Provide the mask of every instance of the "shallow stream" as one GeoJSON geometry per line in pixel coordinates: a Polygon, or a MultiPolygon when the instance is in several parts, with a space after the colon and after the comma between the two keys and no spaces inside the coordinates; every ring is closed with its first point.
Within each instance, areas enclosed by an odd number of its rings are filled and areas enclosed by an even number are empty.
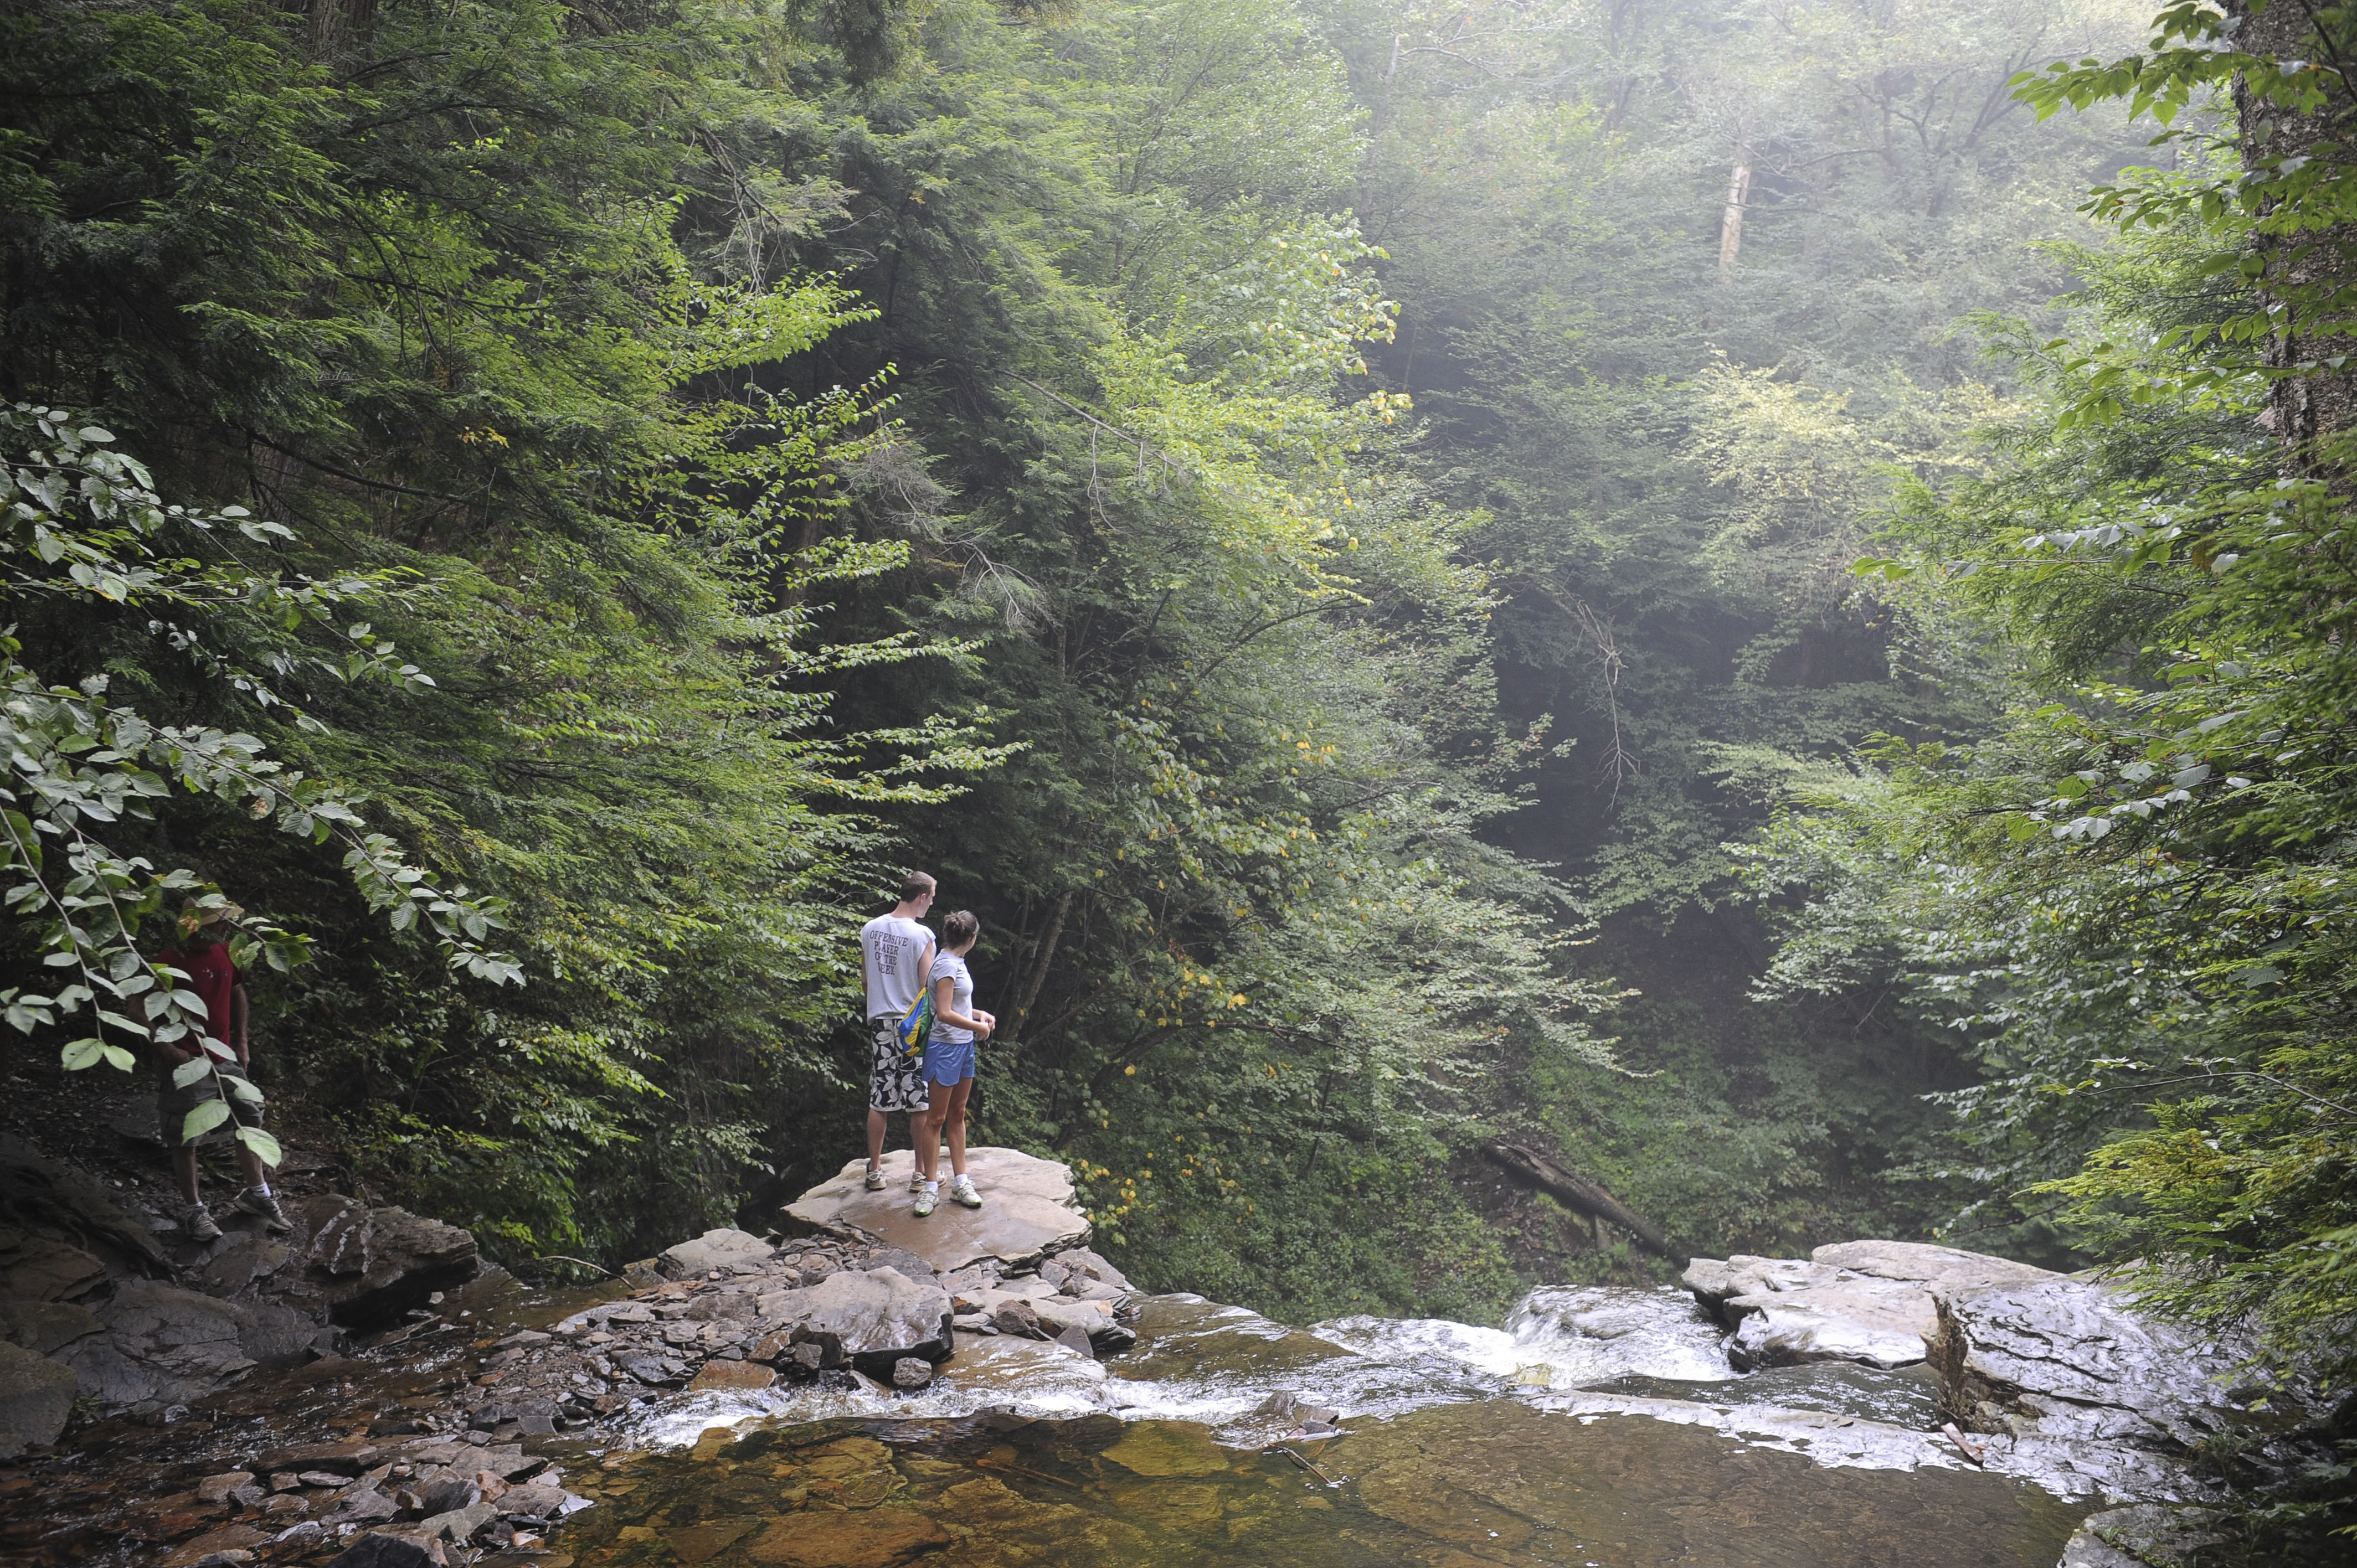
{"type": "Polygon", "coordinates": [[[1846,1364],[1730,1376],[1717,1334],[1683,1292],[1596,1288],[1534,1291],[1503,1329],[1357,1316],[1301,1330],[1183,1294],[1146,1300],[1135,1348],[1100,1364],[1049,1343],[966,1337],[932,1387],[911,1396],[836,1388],[672,1397],[644,1412],[619,1447],[570,1472],[601,1504],[570,1524],[558,1544],[584,1568],[883,1568],[938,1552],[962,1568],[1052,1562],[1060,1568],[1197,1564],[1535,1564],[1637,1568],[1673,1563],[1803,1568],[2050,1566],[2086,1508],[2000,1476],[1921,1462],[1923,1450],[1850,1441],[1883,1423],[1919,1434],[1933,1427],[1937,1386],[1921,1368],[1888,1372],[1846,1364]],[[1578,1391],[1669,1400],[1717,1422],[1613,1412],[1578,1391]],[[1760,1405],[1824,1412],[1815,1436],[1743,1430],[1760,1405]],[[1302,1406],[1333,1412],[1340,1435],[1301,1437],[1302,1406]]]}
{"type": "MultiPolygon", "coordinates": [[[[1051,1342],[960,1335],[957,1353],[925,1391],[899,1395],[841,1373],[759,1391],[662,1393],[592,1439],[538,1439],[575,1492],[596,1500],[552,1536],[553,1555],[495,1555],[477,1568],[886,1568],[900,1563],[1091,1568],[1548,1565],[1552,1568],[2050,1568],[2092,1499],[2064,1500],[2027,1481],[1967,1467],[1933,1436],[1935,1388],[1921,1368],[1890,1372],[1844,1364],[1732,1376],[1715,1329],[1680,1291],[1537,1290],[1501,1329],[1359,1316],[1299,1329],[1188,1295],[1146,1298],[1135,1348],[1101,1362],[1051,1342]]],[[[31,1563],[114,1564],[153,1561],[113,1520],[140,1493],[175,1491],[247,1448],[351,1430],[352,1419],[447,1412],[498,1334],[554,1324],[597,1296],[528,1291],[502,1276],[460,1291],[404,1342],[243,1385],[195,1418],[164,1431],[106,1423],[39,1495],[0,1498],[0,1519],[28,1505],[48,1517],[31,1563]]]]}

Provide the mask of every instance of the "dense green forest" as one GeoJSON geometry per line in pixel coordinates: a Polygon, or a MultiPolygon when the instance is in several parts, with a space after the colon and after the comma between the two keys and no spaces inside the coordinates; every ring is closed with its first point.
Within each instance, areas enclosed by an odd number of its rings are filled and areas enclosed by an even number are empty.
{"type": "Polygon", "coordinates": [[[1784,1252],[1857,1235],[1936,1236],[2050,1263],[2140,1256],[2184,1313],[2261,1317],[2277,1350],[2337,1379],[2352,1359],[2345,539],[2351,17],[2338,7],[1605,0],[1434,10],[1344,0],[734,4],[17,2],[0,72],[9,728],[9,1022],[73,1069],[132,1063],[173,918],[190,897],[242,905],[265,1076],[333,1119],[372,1189],[474,1227],[500,1259],[622,1259],[794,1190],[857,1153],[865,1063],[851,933],[911,865],[982,918],[981,996],[1008,1025],[985,1058],[977,1133],[1072,1161],[1111,1251],[1141,1277],[1303,1319],[1350,1309],[1493,1317],[1531,1278],[1643,1278],[1655,1264],[1498,1187],[1473,1151],[1501,1133],[1548,1147],[1698,1251],[1784,1252]]]}

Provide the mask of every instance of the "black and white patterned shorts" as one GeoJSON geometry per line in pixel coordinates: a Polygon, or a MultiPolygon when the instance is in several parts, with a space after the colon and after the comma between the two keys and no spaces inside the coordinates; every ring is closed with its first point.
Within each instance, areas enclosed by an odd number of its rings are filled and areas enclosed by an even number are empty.
{"type": "Polygon", "coordinates": [[[896,1020],[888,1017],[870,1021],[873,1047],[870,1085],[870,1107],[881,1112],[918,1112],[930,1110],[930,1090],[924,1078],[922,1056],[906,1056],[899,1049],[896,1020]]]}

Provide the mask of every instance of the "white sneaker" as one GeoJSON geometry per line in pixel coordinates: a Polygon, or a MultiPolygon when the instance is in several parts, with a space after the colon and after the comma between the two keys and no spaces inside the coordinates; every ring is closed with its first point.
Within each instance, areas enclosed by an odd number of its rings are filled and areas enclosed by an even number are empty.
{"type": "Polygon", "coordinates": [[[912,1214],[919,1218],[930,1216],[935,1209],[938,1194],[934,1187],[921,1185],[912,1207],[912,1214]]]}
{"type": "Polygon", "coordinates": [[[960,1176],[953,1181],[948,1195],[953,1202],[969,1208],[981,1207],[983,1200],[969,1176],[960,1176]]]}
{"type": "Polygon", "coordinates": [[[911,1195],[920,1192],[924,1188],[924,1178],[914,1167],[908,1183],[908,1190],[911,1195]]]}
{"type": "Polygon", "coordinates": [[[864,1188],[867,1191],[882,1191],[887,1184],[879,1169],[870,1167],[864,1174],[864,1188]]]}

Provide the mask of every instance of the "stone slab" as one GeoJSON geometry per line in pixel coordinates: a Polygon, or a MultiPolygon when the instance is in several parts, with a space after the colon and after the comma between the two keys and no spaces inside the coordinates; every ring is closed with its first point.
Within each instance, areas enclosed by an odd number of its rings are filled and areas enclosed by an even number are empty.
{"type": "Polygon", "coordinates": [[[1051,1401],[1068,1397],[1082,1407],[1093,1403],[1107,1381],[1106,1367],[1059,1342],[959,1332],[954,1336],[955,1356],[938,1369],[934,1387],[978,1405],[1051,1401]]]}
{"type": "Polygon", "coordinates": [[[761,1297],[763,1336],[752,1353],[758,1358],[784,1359],[796,1345],[818,1345],[826,1367],[849,1361],[861,1370],[888,1378],[894,1361],[911,1354],[937,1363],[948,1359],[953,1348],[951,1297],[928,1276],[914,1282],[894,1268],[834,1273],[815,1285],[761,1297]]]}
{"type": "Polygon", "coordinates": [[[886,1187],[877,1193],[864,1189],[865,1161],[846,1163],[838,1176],[812,1188],[782,1211],[783,1229],[799,1235],[826,1235],[886,1243],[913,1252],[941,1273],[992,1259],[1008,1272],[1036,1266],[1044,1257],[1088,1243],[1092,1234],[1089,1220],[1073,1207],[1077,1197],[1068,1166],[1003,1147],[984,1146],[968,1150],[968,1169],[985,1202],[979,1209],[967,1209],[943,1198],[934,1213],[921,1219],[913,1215],[907,1184],[915,1156],[906,1150],[888,1153],[882,1163],[886,1187]]]}
{"type": "Polygon", "coordinates": [[[0,1297],[0,1337],[42,1356],[56,1356],[76,1343],[103,1331],[99,1320],[84,1307],[70,1303],[0,1297]]]}
{"type": "Polygon", "coordinates": [[[2124,1292],[2076,1279],[2057,1277],[2040,1283],[1943,1295],[1932,1357],[1943,1380],[1945,1402],[1974,1431],[2117,1444],[2173,1453],[2189,1452],[2234,1423],[2226,1387],[2252,1351],[2249,1344],[2225,1342],[2142,1314],[2124,1292]]]}
{"type": "Polygon", "coordinates": [[[737,1264],[759,1266],[772,1257],[775,1249],[759,1238],[735,1229],[718,1228],[665,1250],[658,1259],[658,1271],[669,1279],[701,1278],[716,1269],[726,1275],[735,1272],[737,1264]]]}
{"type": "Polygon", "coordinates": [[[1812,1262],[1878,1278],[1918,1283],[1929,1289],[1972,1289],[2034,1283],[2061,1277],[2054,1272],[2005,1258],[1934,1244],[1878,1240],[1864,1240],[1820,1246],[1811,1252],[1812,1262]]]}
{"type": "Polygon", "coordinates": [[[252,1371],[257,1364],[243,1347],[251,1314],[231,1304],[152,1280],[124,1281],[95,1315],[108,1333],[76,1343],[69,1356],[84,1393],[107,1405],[123,1405],[151,1399],[181,1403],[219,1392],[252,1371]]]}
{"type": "Polygon", "coordinates": [[[1846,1359],[1891,1369],[1925,1360],[1927,1336],[1937,1328],[1931,1295],[1914,1292],[1895,1299],[1837,1290],[1799,1292],[1787,1298],[1737,1297],[1729,1305],[1745,1310],[1727,1353],[1735,1366],[1747,1369],[1846,1359]]]}
{"type": "Polygon", "coordinates": [[[17,1453],[25,1444],[42,1445],[53,1444],[63,1431],[79,1388],[73,1370],[42,1355],[6,1341],[0,1341],[0,1445],[8,1445],[13,1437],[17,1453]]]}
{"type": "Polygon", "coordinates": [[[0,1233],[0,1293],[21,1299],[44,1301],[65,1300],[88,1294],[107,1281],[103,1262],[88,1252],[57,1239],[12,1232],[0,1233]]]}
{"type": "Polygon", "coordinates": [[[705,1364],[687,1386],[689,1392],[767,1389],[776,1381],[777,1374],[771,1368],[750,1360],[737,1361],[716,1359],[705,1364]]]}
{"type": "Polygon", "coordinates": [[[2037,1285],[2064,1277],[2030,1264],[1932,1244],[1869,1240],[1818,1247],[1808,1261],[1736,1254],[1725,1260],[1694,1258],[1682,1282],[1735,1333],[1727,1348],[1735,1366],[1746,1369],[1841,1359],[1890,1368],[1924,1360],[1939,1327],[1937,1300],[1943,1294],[2037,1285]]]}
{"type": "MultiPolygon", "coordinates": [[[[156,1238],[121,1208],[113,1195],[82,1170],[47,1157],[24,1139],[0,1133],[0,1192],[6,1193],[14,1224],[25,1225],[27,1231],[48,1231],[53,1240],[70,1237],[117,1272],[159,1276],[170,1273],[169,1264],[156,1238]]],[[[0,1230],[0,1274],[9,1272],[13,1240],[22,1242],[26,1233],[0,1230]]],[[[13,1284],[0,1287],[11,1294],[36,1295],[47,1293],[13,1284]]]]}
{"type": "Polygon", "coordinates": [[[304,1238],[300,1262],[307,1287],[325,1301],[330,1323],[361,1332],[399,1322],[405,1312],[425,1305],[432,1294],[471,1281],[479,1268],[477,1244],[471,1232],[391,1207],[369,1208],[346,1196],[326,1195],[306,1203],[297,1219],[304,1238]]]}

